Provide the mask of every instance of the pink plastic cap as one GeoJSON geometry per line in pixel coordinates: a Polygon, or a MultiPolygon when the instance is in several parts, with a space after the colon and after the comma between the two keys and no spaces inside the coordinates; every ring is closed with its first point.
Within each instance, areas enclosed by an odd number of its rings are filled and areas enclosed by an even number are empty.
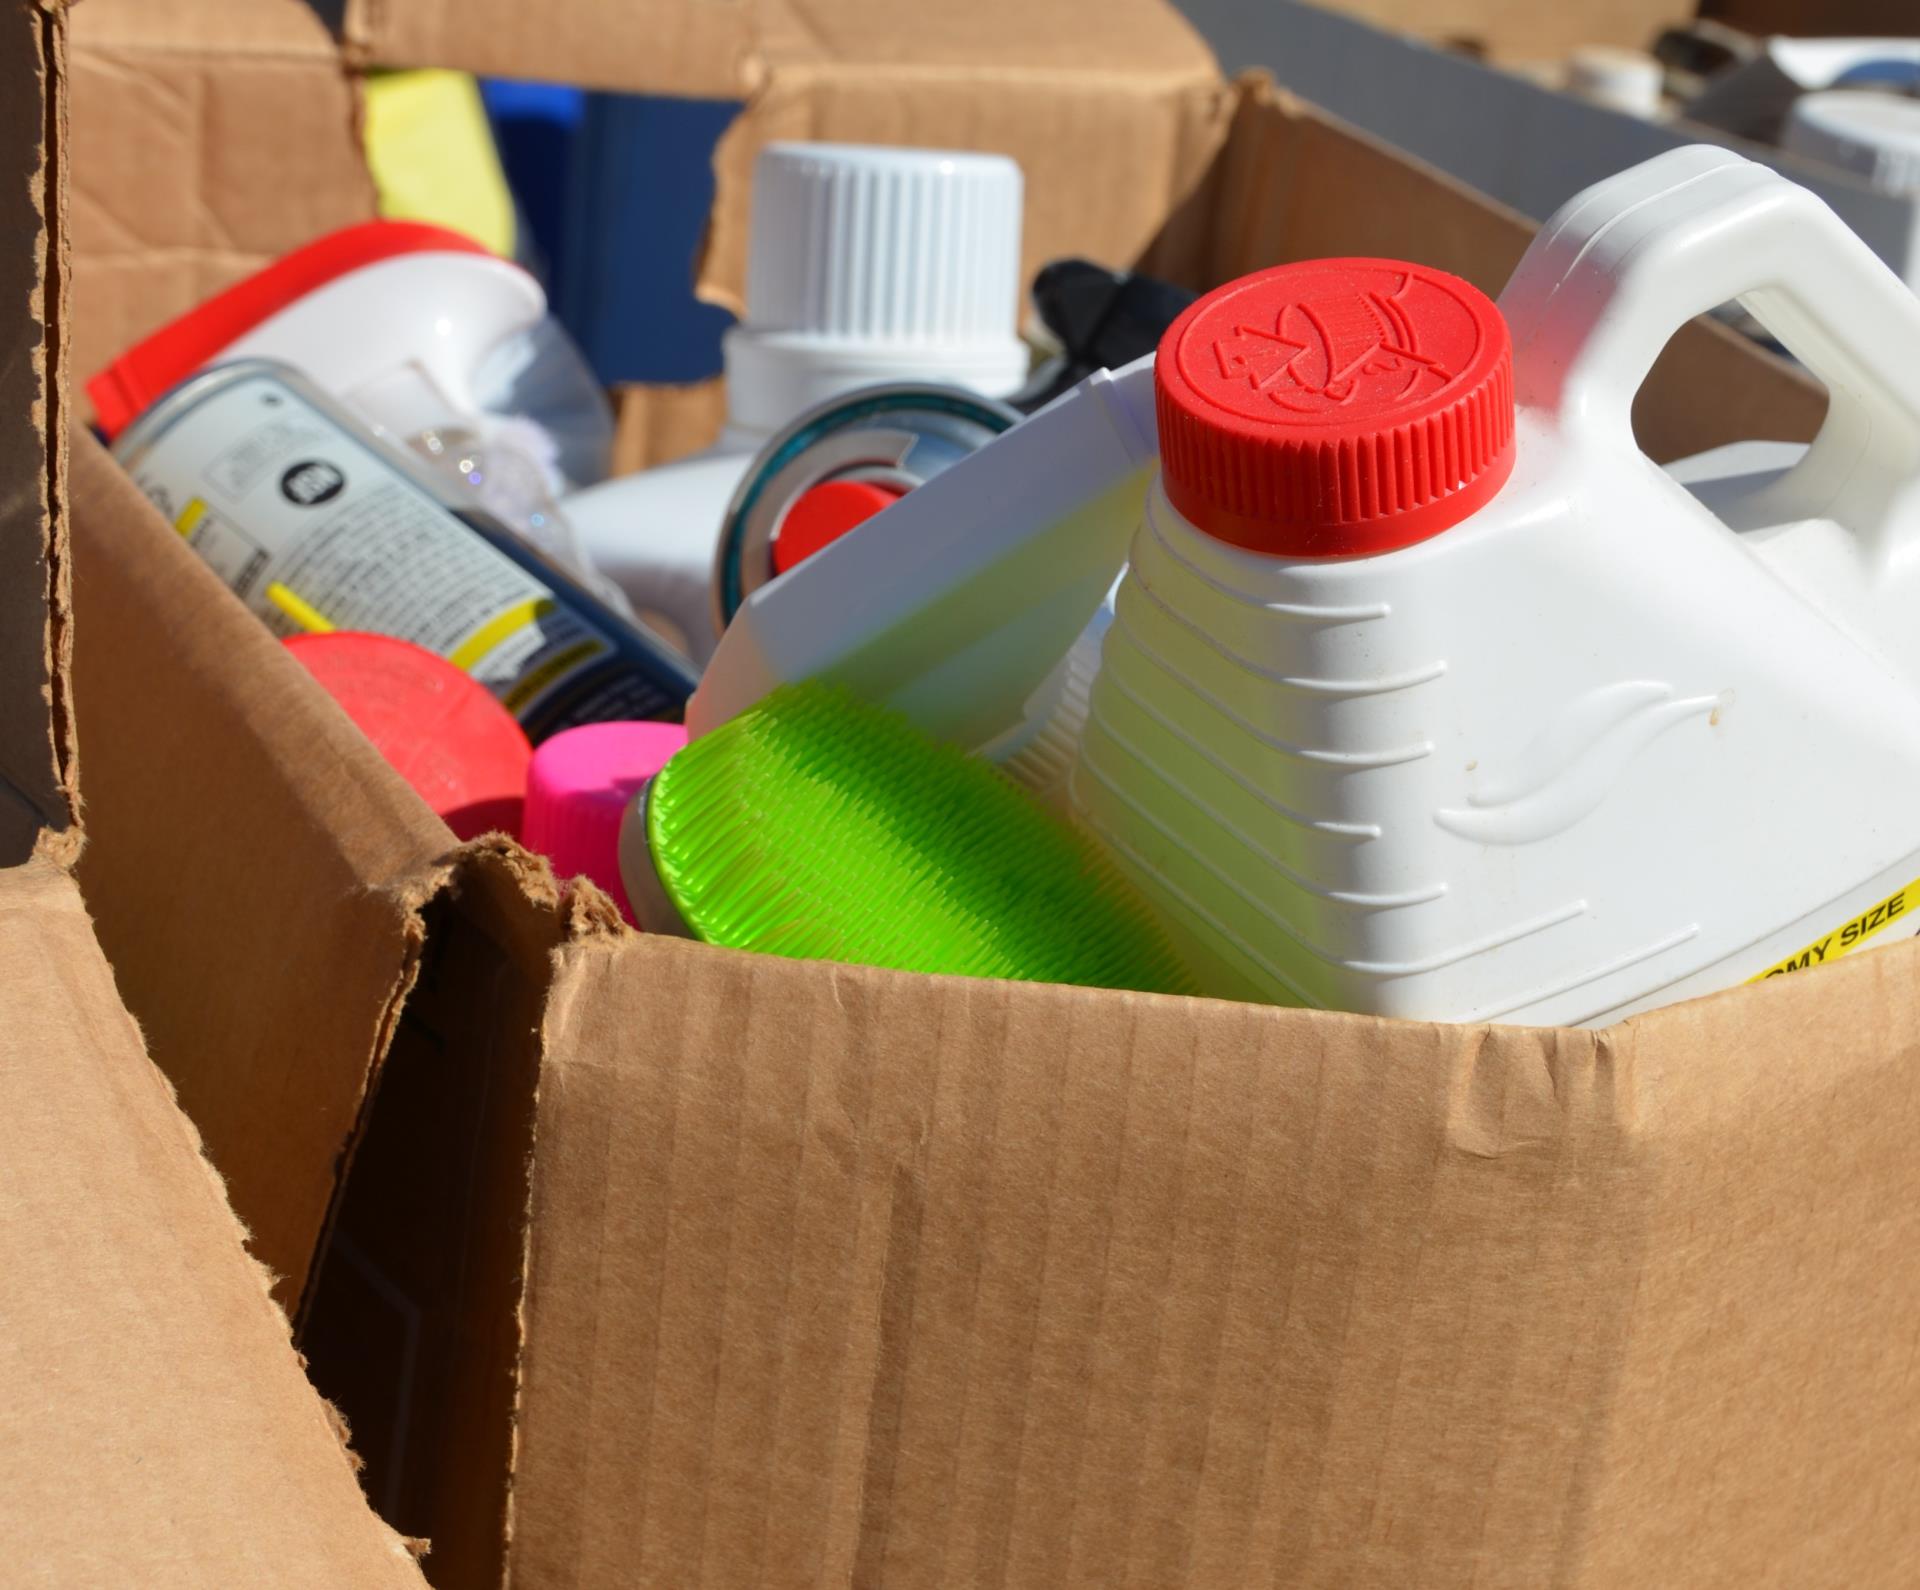
{"type": "Polygon", "coordinates": [[[528,848],[548,857],[560,877],[584,875],[615,899],[628,922],[636,922],[621,880],[618,839],[623,815],[638,791],[688,739],[683,725],[648,722],[612,722],[582,726],[551,737],[536,749],[529,768],[522,838],[528,848]]]}

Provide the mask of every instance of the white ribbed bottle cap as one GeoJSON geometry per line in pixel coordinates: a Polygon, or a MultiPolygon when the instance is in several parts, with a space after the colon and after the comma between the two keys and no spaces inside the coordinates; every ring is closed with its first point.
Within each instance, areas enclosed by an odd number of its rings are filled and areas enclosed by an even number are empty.
{"type": "Polygon", "coordinates": [[[1883,191],[1905,193],[1920,190],[1920,101],[1876,92],[1837,90],[1803,94],[1791,107],[1782,133],[1782,146],[1790,152],[1814,158],[1859,175],[1883,191]]]}
{"type": "Polygon", "coordinates": [[[757,158],[752,205],[745,322],[727,335],[729,394],[737,422],[778,426],[809,406],[857,386],[897,380],[949,381],[995,397],[1014,390],[1028,375],[1028,353],[1017,332],[1023,183],[1019,167],[1007,158],[979,153],[795,142],[768,145],[757,158]]]}

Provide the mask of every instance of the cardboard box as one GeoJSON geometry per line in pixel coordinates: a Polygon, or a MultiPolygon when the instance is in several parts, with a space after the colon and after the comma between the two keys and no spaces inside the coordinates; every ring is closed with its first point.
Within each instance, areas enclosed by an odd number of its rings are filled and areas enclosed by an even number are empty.
{"type": "MultiPolygon", "coordinates": [[[[388,1519],[435,1542],[427,1570],[441,1586],[1086,1585],[1910,1584],[1919,1558],[1920,1389],[1908,1372],[1920,1289],[1914,945],[1658,1013],[1603,1033],[1457,1027],[774,961],[626,933],[591,887],[564,887],[510,845],[456,846],[85,440],[75,442],[76,692],[90,730],[87,896],[156,1055],[221,1122],[207,1133],[300,1299],[315,1372],[349,1411],[388,1519]]],[[[1143,243],[1149,263],[1200,284],[1279,258],[1341,252],[1415,253],[1497,289],[1529,233],[1522,220],[1253,78],[1143,243]]],[[[1805,434],[1822,400],[1775,364],[1711,328],[1689,328],[1649,384],[1640,433],[1664,456],[1740,433],[1805,434]]],[[[675,9],[692,37],[734,13],[675,9]]]]}
{"type": "Polygon", "coordinates": [[[1,277],[14,310],[0,367],[0,843],[0,1385],[7,1437],[0,1451],[0,1549],[8,1583],[68,1586],[422,1586],[408,1543],[372,1514],[359,1491],[337,1419],[311,1388],[217,1176],[120,1000],[69,870],[82,842],[72,693],[64,372],[69,289],[62,179],[65,156],[64,15],[58,5],[12,4],[0,16],[0,156],[8,175],[1,277]]]}

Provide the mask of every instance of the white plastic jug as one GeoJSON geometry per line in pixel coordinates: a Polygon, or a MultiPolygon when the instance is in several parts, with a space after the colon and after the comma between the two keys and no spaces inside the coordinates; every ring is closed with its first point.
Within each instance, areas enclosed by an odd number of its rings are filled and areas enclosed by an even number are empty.
{"type": "Polygon", "coordinates": [[[723,515],[755,455],[797,415],[847,391],[889,382],[945,382],[991,397],[1007,396],[1025,380],[1030,359],[1017,333],[1022,182],[1019,166],[1004,157],[977,153],[781,142],[763,149],[756,163],[745,319],[723,339],[729,417],[719,442],[700,454],[574,494],[561,504],[597,566],[619,584],[639,612],[703,663],[715,645],[713,574],[723,515]]]}
{"type": "Polygon", "coordinates": [[[1701,146],[1663,156],[1579,194],[1544,227],[1494,309],[1464,282],[1393,262],[1331,262],[1264,273],[1203,300],[1168,332],[1155,364],[1162,458],[1117,602],[1072,789],[1076,807],[1172,923],[1213,993],[1439,1019],[1593,1023],[1712,988],[1800,969],[1906,934],[1920,898],[1920,400],[1920,304],[1822,203],[1767,169],[1701,146]],[[1710,509],[1641,454],[1629,426],[1632,397],[1667,338],[1692,316],[1736,297],[1828,385],[1831,409],[1816,442],[1793,468],[1731,477],[1709,459],[1687,471],[1710,509]]]}
{"type": "Polygon", "coordinates": [[[612,412],[583,356],[549,313],[545,293],[533,275],[457,233],[422,223],[376,219],[327,234],[209,299],[123,353],[87,382],[100,422],[111,438],[192,373],[210,366],[261,357],[292,365],[403,446],[409,447],[529,543],[621,606],[624,600],[597,580],[576,536],[554,507],[559,495],[605,477],[612,438],[612,412]]]}

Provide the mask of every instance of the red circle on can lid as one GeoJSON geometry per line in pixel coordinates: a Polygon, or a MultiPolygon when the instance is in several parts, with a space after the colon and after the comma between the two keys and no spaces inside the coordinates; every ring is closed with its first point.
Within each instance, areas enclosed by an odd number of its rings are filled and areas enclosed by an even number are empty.
{"type": "Polygon", "coordinates": [[[788,508],[772,544],[773,573],[781,575],[906,494],[898,488],[874,482],[854,480],[830,480],[806,489],[788,508]]]}
{"type": "Polygon", "coordinates": [[[335,631],[288,636],[283,643],[338,703],[383,756],[462,841],[496,829],[518,836],[532,748],[521,726],[486,688],[446,659],[417,645],[380,634],[335,631]]]}
{"type": "Polygon", "coordinates": [[[1427,538],[1462,520],[1490,500],[1511,472],[1515,449],[1510,335],[1499,309],[1473,285],[1440,270],[1388,259],[1343,258],[1290,264],[1247,276],[1199,299],[1168,329],[1158,348],[1155,377],[1163,488],[1170,503],[1195,526],[1235,546],[1283,556],[1346,556],[1386,551],[1427,538]]]}

